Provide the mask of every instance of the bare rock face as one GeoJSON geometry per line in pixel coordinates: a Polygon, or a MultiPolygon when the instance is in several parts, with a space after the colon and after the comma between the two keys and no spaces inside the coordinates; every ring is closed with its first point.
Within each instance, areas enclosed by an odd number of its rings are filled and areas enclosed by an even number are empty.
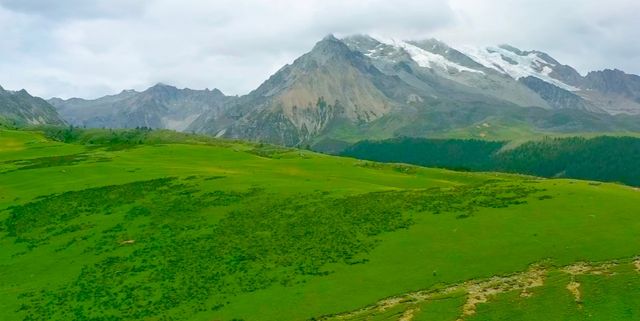
{"type": "Polygon", "coordinates": [[[583,96],[597,104],[612,114],[640,114],[640,77],[636,75],[627,74],[619,70],[608,70],[589,72],[584,80],[584,91],[583,96]]]}

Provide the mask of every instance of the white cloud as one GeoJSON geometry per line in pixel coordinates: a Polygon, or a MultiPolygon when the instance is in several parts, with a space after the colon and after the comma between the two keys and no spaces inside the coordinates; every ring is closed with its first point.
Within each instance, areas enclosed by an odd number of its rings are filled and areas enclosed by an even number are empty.
{"type": "Polygon", "coordinates": [[[640,71],[638,57],[640,49],[633,39],[640,24],[634,15],[640,8],[634,1],[613,0],[605,4],[581,0],[553,1],[401,0],[397,1],[315,0],[298,1],[288,0],[141,0],[137,1],[113,0],[61,0],[53,2],[42,0],[0,0],[0,85],[12,89],[25,88],[39,96],[92,97],[114,93],[126,88],[144,89],[158,81],[193,88],[217,87],[229,94],[243,94],[255,88],[271,74],[311,48],[314,43],[330,32],[339,35],[366,33],[403,38],[437,37],[449,42],[479,44],[510,43],[528,49],[541,49],[583,70],[617,66],[632,73],[640,71]]]}

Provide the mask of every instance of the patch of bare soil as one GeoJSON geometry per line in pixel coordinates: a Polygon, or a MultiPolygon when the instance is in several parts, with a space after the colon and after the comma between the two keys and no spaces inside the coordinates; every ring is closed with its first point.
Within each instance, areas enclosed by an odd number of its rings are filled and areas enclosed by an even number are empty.
{"type": "Polygon", "coordinates": [[[419,309],[413,309],[409,308],[411,309],[407,309],[402,315],[398,321],[412,321],[414,317],[415,312],[419,311],[417,310],[419,309]]]}
{"type": "Polygon", "coordinates": [[[636,271],[640,273],[640,258],[638,258],[638,259],[634,261],[634,265],[636,269],[636,271]]]}
{"type": "Polygon", "coordinates": [[[617,265],[617,263],[611,262],[595,264],[591,264],[584,262],[580,262],[564,267],[562,271],[573,276],[580,275],[612,275],[615,273],[610,270],[617,265]]]}
{"type": "Polygon", "coordinates": [[[463,307],[463,314],[459,320],[463,320],[463,317],[476,314],[476,304],[488,302],[489,298],[501,293],[512,291],[522,291],[521,295],[526,296],[530,295],[529,289],[543,285],[546,270],[537,265],[535,265],[525,272],[503,277],[494,277],[487,280],[476,280],[450,286],[439,290],[423,291],[418,291],[395,297],[388,298],[380,301],[374,305],[355,311],[324,319],[345,320],[353,319],[377,312],[382,312],[402,304],[407,305],[407,308],[398,321],[412,321],[415,314],[420,310],[415,306],[425,301],[441,298],[451,293],[463,291],[468,294],[467,300],[463,307]]]}
{"type": "Polygon", "coordinates": [[[466,288],[468,295],[467,300],[463,307],[462,316],[457,320],[464,320],[464,317],[476,314],[476,306],[481,303],[486,303],[489,299],[497,294],[514,291],[521,291],[521,296],[530,296],[529,289],[543,285],[545,276],[547,271],[539,266],[533,265],[528,271],[510,276],[504,277],[494,277],[486,281],[476,282],[468,282],[466,288]]]}
{"type": "Polygon", "coordinates": [[[566,289],[570,291],[574,297],[576,303],[581,304],[582,300],[581,299],[580,283],[573,281],[571,281],[568,285],[567,283],[566,289]]]}
{"type": "Polygon", "coordinates": [[[379,302],[378,305],[378,310],[382,312],[388,309],[396,306],[400,303],[402,302],[403,298],[401,297],[392,297],[394,298],[389,298],[379,302]]]}

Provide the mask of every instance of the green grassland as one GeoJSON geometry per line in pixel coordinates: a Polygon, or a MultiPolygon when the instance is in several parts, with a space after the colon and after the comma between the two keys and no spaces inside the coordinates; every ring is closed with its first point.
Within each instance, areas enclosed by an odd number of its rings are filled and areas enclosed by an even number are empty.
{"type": "Polygon", "coordinates": [[[395,164],[382,164],[297,150],[159,131],[19,131],[0,128],[0,320],[298,320],[321,319],[388,320],[583,320],[606,315],[608,320],[632,320],[640,318],[637,299],[640,282],[634,259],[640,252],[640,191],[631,187],[574,180],[548,180],[525,176],[487,173],[465,173],[395,164]],[[486,300],[470,309],[470,296],[480,293],[486,300]],[[566,285],[579,282],[580,298],[576,298],[566,285]],[[405,299],[413,293],[429,293],[428,299],[405,299]],[[570,273],[577,262],[587,262],[581,273],[570,273]],[[403,302],[376,306],[390,298],[405,298],[403,302]],[[485,291],[497,287],[502,291],[485,291]]]}

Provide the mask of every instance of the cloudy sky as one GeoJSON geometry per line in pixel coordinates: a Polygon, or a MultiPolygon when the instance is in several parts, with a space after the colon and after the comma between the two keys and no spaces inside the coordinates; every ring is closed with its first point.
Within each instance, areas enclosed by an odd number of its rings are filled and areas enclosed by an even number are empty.
{"type": "Polygon", "coordinates": [[[33,94],[45,97],[78,97],[93,98],[131,88],[141,90],[158,82],[197,89],[218,88],[228,94],[244,94],[255,88],[271,74],[311,48],[315,42],[330,33],[340,36],[362,33],[405,39],[436,37],[452,45],[488,45],[508,43],[524,49],[536,49],[548,52],[563,63],[571,64],[583,73],[593,69],[616,68],[640,75],[640,45],[637,34],[640,30],[640,0],[369,0],[56,0],[0,0],[0,86],[13,90],[25,88],[33,94]]]}

